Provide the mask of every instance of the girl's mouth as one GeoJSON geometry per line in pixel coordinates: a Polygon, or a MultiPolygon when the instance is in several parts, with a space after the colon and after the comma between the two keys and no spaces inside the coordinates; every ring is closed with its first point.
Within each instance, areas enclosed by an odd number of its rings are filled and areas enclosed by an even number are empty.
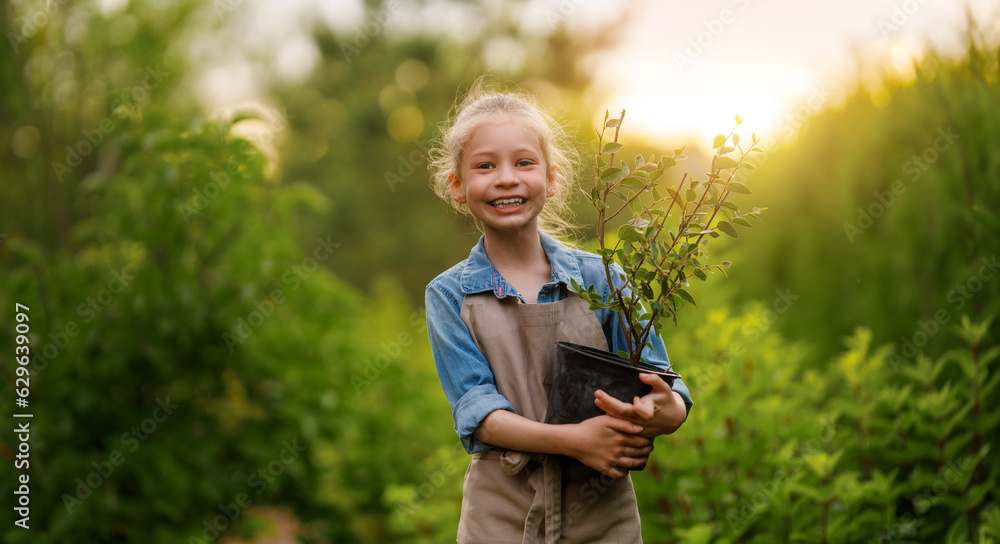
{"type": "Polygon", "coordinates": [[[522,205],[526,202],[526,198],[517,197],[512,198],[505,198],[494,200],[489,204],[495,208],[500,209],[510,208],[522,205]]]}

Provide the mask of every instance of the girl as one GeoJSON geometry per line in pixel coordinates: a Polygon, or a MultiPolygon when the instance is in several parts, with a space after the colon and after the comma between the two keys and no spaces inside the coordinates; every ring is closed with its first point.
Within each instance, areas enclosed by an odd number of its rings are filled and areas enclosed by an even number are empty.
{"type": "MultiPolygon", "coordinates": [[[[591,311],[588,304],[566,289],[572,277],[582,285],[603,285],[605,297],[610,292],[599,256],[566,247],[549,235],[567,225],[562,217],[575,168],[561,138],[559,127],[526,96],[475,90],[462,103],[431,154],[432,183],[438,195],[480,222],[484,234],[466,259],[434,279],[426,288],[426,309],[430,341],[439,377],[452,408],[459,439],[473,456],[465,477],[458,543],[574,542],[641,543],[638,511],[628,470],[645,464],[655,436],[672,433],[684,422],[692,402],[682,380],[676,380],[672,391],[660,377],[644,373],[641,378],[654,392],[626,404],[598,390],[594,401],[607,414],[573,425],[545,425],[548,380],[554,365],[556,341],[569,341],[615,352],[626,344],[614,313],[607,310],[591,311]]],[[[662,340],[654,337],[643,356],[648,362],[670,368],[662,340]]]]}

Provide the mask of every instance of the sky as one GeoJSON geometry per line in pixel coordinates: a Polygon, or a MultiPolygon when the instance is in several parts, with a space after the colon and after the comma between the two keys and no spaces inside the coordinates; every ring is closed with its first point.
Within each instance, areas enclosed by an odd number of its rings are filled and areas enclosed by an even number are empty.
{"type": "MultiPolygon", "coordinates": [[[[981,25],[1000,33],[1000,0],[704,0],[699,2],[674,0],[530,0],[520,14],[521,27],[527,35],[548,32],[556,22],[564,22],[571,28],[590,27],[624,9],[630,13],[623,42],[615,49],[587,60],[589,69],[601,76],[591,92],[591,101],[616,112],[625,107],[631,128],[656,141],[692,137],[704,142],[733,128],[736,114],[744,119],[740,134],[756,133],[769,143],[792,134],[807,114],[833,104],[858,76],[858,64],[885,58],[903,74],[929,43],[947,51],[956,49],[968,6],[981,25]]],[[[251,46],[272,51],[281,76],[293,80],[306,76],[319,56],[308,37],[294,29],[305,13],[316,13],[331,26],[343,31],[357,30],[365,23],[361,0],[270,0],[253,4],[230,0],[234,13],[222,12],[219,17],[242,17],[243,38],[252,37],[251,46]]],[[[441,0],[432,0],[420,14],[406,2],[396,0],[401,7],[385,22],[386,33],[420,32],[422,28],[446,29],[450,36],[473,33],[505,5],[501,0],[485,0],[480,11],[441,0]]],[[[203,90],[213,104],[234,107],[254,100],[256,76],[251,65],[218,63],[202,79],[203,90]]],[[[518,51],[517,43],[499,43],[486,54],[509,63],[530,52],[518,51]]],[[[594,112],[596,124],[606,108],[594,112]]]]}
{"type": "Polygon", "coordinates": [[[735,114],[743,118],[742,132],[754,132],[766,139],[788,137],[809,113],[834,104],[858,77],[859,60],[887,59],[904,74],[914,58],[920,58],[928,42],[947,50],[955,50],[965,24],[965,5],[969,6],[982,24],[992,24],[995,30],[1000,16],[1000,2],[993,0],[962,2],[954,0],[841,0],[834,2],[811,0],[717,0],[690,2],[646,0],[630,8],[640,12],[624,43],[597,63],[605,81],[614,81],[613,87],[599,90],[608,102],[627,108],[634,127],[654,138],[690,135],[706,140],[733,127],[735,114]]]}

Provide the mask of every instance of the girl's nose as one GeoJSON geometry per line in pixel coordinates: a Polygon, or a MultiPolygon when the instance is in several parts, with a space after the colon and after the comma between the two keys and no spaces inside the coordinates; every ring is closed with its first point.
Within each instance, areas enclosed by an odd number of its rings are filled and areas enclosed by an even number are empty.
{"type": "Polygon", "coordinates": [[[508,165],[501,165],[498,169],[496,180],[497,185],[507,186],[518,183],[519,181],[518,175],[516,169],[508,165]]]}

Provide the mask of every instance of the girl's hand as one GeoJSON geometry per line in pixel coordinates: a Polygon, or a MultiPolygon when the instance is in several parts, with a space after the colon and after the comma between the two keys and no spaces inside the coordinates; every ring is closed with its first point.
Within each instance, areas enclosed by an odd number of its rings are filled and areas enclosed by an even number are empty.
{"type": "Polygon", "coordinates": [[[622,402],[601,390],[595,391],[595,404],[610,416],[623,419],[638,425],[643,429],[636,434],[652,439],[657,436],[675,432],[685,421],[687,414],[683,398],[671,389],[667,383],[658,375],[650,373],[641,373],[639,378],[645,383],[653,387],[653,391],[642,397],[635,397],[632,403],[622,402]]]}
{"type": "Polygon", "coordinates": [[[602,415],[574,424],[571,432],[567,434],[567,454],[577,459],[586,465],[610,477],[618,479],[625,477],[627,472],[617,467],[636,468],[645,464],[646,458],[653,449],[652,439],[636,435],[643,429],[638,425],[610,415],[602,415]]]}

